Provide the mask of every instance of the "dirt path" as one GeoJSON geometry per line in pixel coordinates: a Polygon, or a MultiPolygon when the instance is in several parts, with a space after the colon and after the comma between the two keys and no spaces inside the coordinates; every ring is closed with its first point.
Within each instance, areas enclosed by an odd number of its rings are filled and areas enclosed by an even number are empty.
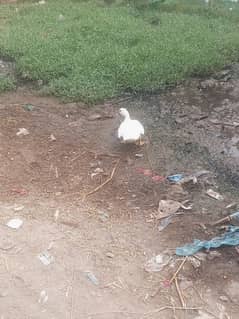
{"type": "Polygon", "coordinates": [[[190,318],[194,319],[227,318],[237,318],[239,297],[238,264],[239,258],[235,248],[221,248],[218,254],[202,254],[198,263],[187,261],[179,275],[178,280],[187,306],[202,309],[194,310],[160,309],[165,306],[182,307],[175,286],[167,283],[182,260],[173,256],[173,262],[160,272],[149,273],[144,270],[144,264],[156,254],[173,254],[177,246],[190,242],[195,238],[206,239],[218,235],[218,229],[211,227],[209,223],[236,209],[228,210],[224,207],[238,199],[238,161],[239,83],[236,78],[222,80],[194,81],[190,86],[180,87],[163,95],[140,98],[116,104],[108,104],[90,109],[74,104],[63,105],[55,99],[38,97],[23,89],[15,93],[2,95],[0,99],[0,136],[1,160],[0,175],[1,183],[0,206],[1,235],[0,240],[0,319],[47,318],[101,318],[107,319],[130,318],[190,318]],[[150,143],[141,148],[121,147],[114,134],[119,122],[117,115],[118,106],[127,106],[133,115],[144,122],[150,143]],[[157,207],[160,199],[189,200],[193,205],[193,209],[175,217],[163,231],[158,232],[157,207]],[[190,173],[203,169],[210,170],[210,174],[194,185],[190,184],[183,187],[172,185],[164,181],[153,181],[151,177],[141,174],[146,169],[153,170],[153,174],[165,176],[179,172],[190,173]],[[85,198],[86,194],[109,177],[119,157],[120,161],[112,181],[96,193],[85,198]],[[21,217],[24,222],[21,228],[15,231],[4,225],[12,217],[21,217]],[[205,194],[208,187],[223,193],[224,201],[216,201],[205,194]],[[49,266],[43,265],[37,256],[46,251],[54,258],[49,266]],[[29,130],[29,136],[16,136],[20,127],[29,130]]]}

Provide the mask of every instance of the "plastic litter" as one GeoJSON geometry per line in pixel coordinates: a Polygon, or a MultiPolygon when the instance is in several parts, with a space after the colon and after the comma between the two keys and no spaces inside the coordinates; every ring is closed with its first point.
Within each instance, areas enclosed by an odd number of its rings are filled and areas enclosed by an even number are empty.
{"type": "Polygon", "coordinates": [[[41,253],[37,256],[40,261],[46,266],[50,265],[54,260],[54,257],[51,255],[50,254],[48,251],[45,251],[41,253]]]}
{"type": "Polygon", "coordinates": [[[17,218],[13,219],[12,219],[8,221],[6,225],[10,228],[14,229],[18,229],[22,226],[23,222],[21,219],[17,218]]]}
{"type": "Polygon", "coordinates": [[[202,176],[203,175],[209,174],[211,172],[204,170],[200,170],[202,171],[198,171],[190,175],[178,174],[168,176],[167,179],[172,183],[181,184],[190,183],[188,182],[193,182],[195,185],[198,181],[198,178],[202,176]]]}
{"type": "Polygon", "coordinates": [[[109,214],[103,211],[99,211],[98,210],[99,218],[102,222],[106,222],[109,218],[110,217],[109,214]]]}
{"type": "Polygon", "coordinates": [[[152,178],[153,181],[156,182],[161,182],[165,180],[165,177],[163,176],[158,175],[154,175],[152,178]]]}
{"type": "Polygon", "coordinates": [[[175,174],[177,175],[172,175],[167,177],[167,178],[170,182],[177,183],[182,180],[183,176],[183,174],[175,174]]]}
{"type": "Polygon", "coordinates": [[[28,130],[24,128],[19,128],[18,132],[15,134],[18,136],[23,136],[21,135],[25,136],[30,134],[28,130]]]}
{"type": "Polygon", "coordinates": [[[95,285],[99,285],[99,282],[95,275],[90,271],[86,271],[85,273],[88,279],[95,285]]]}
{"type": "Polygon", "coordinates": [[[144,268],[146,272],[158,272],[162,270],[165,266],[167,266],[172,259],[171,255],[170,257],[167,253],[165,254],[157,255],[153,257],[148,261],[145,263],[144,268]]]}
{"type": "Polygon", "coordinates": [[[217,200],[221,200],[222,201],[224,199],[223,196],[216,192],[211,189],[208,189],[206,193],[208,196],[213,198],[217,200]]]}
{"type": "Polygon", "coordinates": [[[160,223],[160,225],[158,227],[158,231],[162,231],[163,230],[171,223],[173,217],[172,215],[163,219],[162,220],[160,223]]]}
{"type": "Polygon", "coordinates": [[[216,237],[208,241],[194,240],[194,242],[190,244],[186,244],[185,246],[176,248],[176,254],[180,256],[188,256],[193,255],[197,252],[203,248],[207,249],[208,250],[212,248],[217,248],[223,245],[235,246],[239,245],[239,227],[230,225],[228,228],[227,232],[226,232],[221,236],[216,237]]]}
{"type": "Polygon", "coordinates": [[[159,201],[158,210],[158,214],[157,218],[159,219],[167,217],[177,212],[181,207],[181,203],[177,201],[171,200],[161,200],[159,201]]]}
{"type": "Polygon", "coordinates": [[[219,220],[214,223],[213,222],[213,226],[218,225],[223,223],[228,222],[234,221],[239,222],[239,211],[237,212],[236,212],[219,220]]]}
{"type": "Polygon", "coordinates": [[[26,104],[22,107],[27,111],[33,111],[34,110],[34,106],[31,104],[26,104]]]}
{"type": "Polygon", "coordinates": [[[47,302],[48,300],[48,296],[45,290],[43,290],[40,292],[40,296],[38,300],[38,303],[43,304],[47,302]]]}

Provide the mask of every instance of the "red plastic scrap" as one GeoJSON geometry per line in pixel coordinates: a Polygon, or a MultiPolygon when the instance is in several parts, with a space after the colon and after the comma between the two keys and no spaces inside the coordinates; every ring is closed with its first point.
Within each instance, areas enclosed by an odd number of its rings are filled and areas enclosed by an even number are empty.
{"type": "Polygon", "coordinates": [[[27,195],[28,192],[24,189],[13,188],[15,189],[11,189],[12,193],[15,193],[21,195],[27,195]]]}
{"type": "Polygon", "coordinates": [[[158,175],[154,175],[152,178],[153,181],[156,182],[160,182],[165,181],[166,178],[163,176],[158,175]]]}

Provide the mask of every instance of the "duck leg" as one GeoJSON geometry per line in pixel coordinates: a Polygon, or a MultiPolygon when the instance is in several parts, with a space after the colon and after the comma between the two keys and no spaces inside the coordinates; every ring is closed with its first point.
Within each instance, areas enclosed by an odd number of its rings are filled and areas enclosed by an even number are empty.
{"type": "Polygon", "coordinates": [[[143,146],[145,143],[142,139],[141,137],[134,143],[138,146],[143,146]]]}

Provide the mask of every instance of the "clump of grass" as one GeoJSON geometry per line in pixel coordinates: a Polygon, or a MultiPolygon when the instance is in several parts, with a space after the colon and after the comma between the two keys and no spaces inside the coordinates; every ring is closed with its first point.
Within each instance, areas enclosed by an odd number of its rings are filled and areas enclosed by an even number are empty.
{"type": "Polygon", "coordinates": [[[9,91],[15,89],[15,83],[14,79],[11,78],[11,77],[3,75],[0,75],[0,94],[4,92],[9,91]]]}
{"type": "Polygon", "coordinates": [[[238,23],[220,15],[218,18],[179,12],[163,12],[159,7],[159,24],[155,26],[148,23],[145,19],[132,16],[132,10],[126,6],[99,6],[90,1],[78,1],[48,0],[45,5],[24,4],[12,17],[0,34],[0,54],[16,59],[16,72],[22,77],[32,80],[42,80],[48,93],[75,100],[83,100],[87,102],[93,102],[112,97],[126,91],[153,91],[168,85],[174,84],[192,75],[202,74],[211,72],[231,62],[238,60],[239,52],[238,23]]]}

